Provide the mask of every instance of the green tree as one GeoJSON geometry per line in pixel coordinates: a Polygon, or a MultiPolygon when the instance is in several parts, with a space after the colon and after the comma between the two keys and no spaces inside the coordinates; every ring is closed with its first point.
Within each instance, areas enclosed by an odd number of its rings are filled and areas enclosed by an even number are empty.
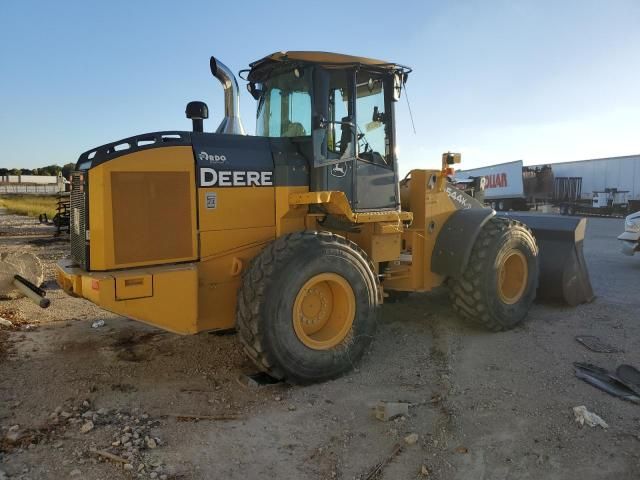
{"type": "Polygon", "coordinates": [[[75,163],[66,163],[62,168],[62,176],[68,179],[73,171],[75,170],[75,163]]]}
{"type": "Polygon", "coordinates": [[[40,175],[51,175],[55,176],[60,172],[62,171],[62,167],[58,165],[54,164],[39,168],[40,175]]]}

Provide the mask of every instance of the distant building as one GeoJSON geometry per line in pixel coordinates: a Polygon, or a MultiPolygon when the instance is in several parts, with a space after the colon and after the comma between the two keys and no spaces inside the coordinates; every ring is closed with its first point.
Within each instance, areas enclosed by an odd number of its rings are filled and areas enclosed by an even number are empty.
{"type": "Polygon", "coordinates": [[[70,182],[60,175],[56,176],[50,175],[0,175],[0,194],[23,193],[45,194],[56,193],[65,191],[65,185],[70,182]]]}

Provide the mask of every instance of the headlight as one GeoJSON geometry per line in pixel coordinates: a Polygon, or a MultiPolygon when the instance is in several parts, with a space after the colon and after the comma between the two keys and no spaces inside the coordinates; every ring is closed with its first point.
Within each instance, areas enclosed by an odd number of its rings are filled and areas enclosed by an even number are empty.
{"type": "Polygon", "coordinates": [[[640,217],[631,218],[627,217],[625,221],[625,229],[627,232],[631,232],[635,233],[640,232],[640,217]]]}

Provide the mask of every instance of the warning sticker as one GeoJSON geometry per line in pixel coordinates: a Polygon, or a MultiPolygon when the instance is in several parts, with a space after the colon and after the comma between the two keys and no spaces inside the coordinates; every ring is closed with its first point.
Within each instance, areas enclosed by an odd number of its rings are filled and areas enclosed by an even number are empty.
{"type": "Polygon", "coordinates": [[[209,209],[216,209],[217,207],[217,193],[215,192],[207,192],[206,195],[206,208],[209,209]]]}

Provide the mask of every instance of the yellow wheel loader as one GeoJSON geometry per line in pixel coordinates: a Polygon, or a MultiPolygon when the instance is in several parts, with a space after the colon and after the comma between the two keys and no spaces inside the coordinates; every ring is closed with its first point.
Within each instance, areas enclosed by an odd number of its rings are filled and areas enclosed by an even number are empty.
{"type": "Polygon", "coordinates": [[[441,170],[413,170],[400,181],[396,153],[395,108],[411,69],[394,63],[342,54],[297,51],[275,53],[253,63],[241,75],[258,104],[256,136],[246,135],[239,116],[238,80],[224,64],[211,57],[211,73],[223,84],[226,116],[214,134],[202,131],[209,110],[203,102],[190,102],[185,111],[193,130],[144,133],[83,152],[72,175],[71,212],[71,258],[58,263],[57,282],[70,294],[83,297],[108,310],[180,334],[236,328],[247,355],[267,374],[296,384],[327,380],[348,371],[362,356],[374,336],[377,308],[384,300],[412,292],[426,292],[446,283],[455,309],[462,316],[497,331],[511,328],[523,321],[543,284],[550,286],[543,296],[576,304],[593,298],[582,254],[584,220],[561,218],[561,225],[538,218],[532,232],[524,220],[501,216],[447,183],[460,154],[443,154],[441,170]],[[552,261],[545,262],[545,249],[552,261]]]}

